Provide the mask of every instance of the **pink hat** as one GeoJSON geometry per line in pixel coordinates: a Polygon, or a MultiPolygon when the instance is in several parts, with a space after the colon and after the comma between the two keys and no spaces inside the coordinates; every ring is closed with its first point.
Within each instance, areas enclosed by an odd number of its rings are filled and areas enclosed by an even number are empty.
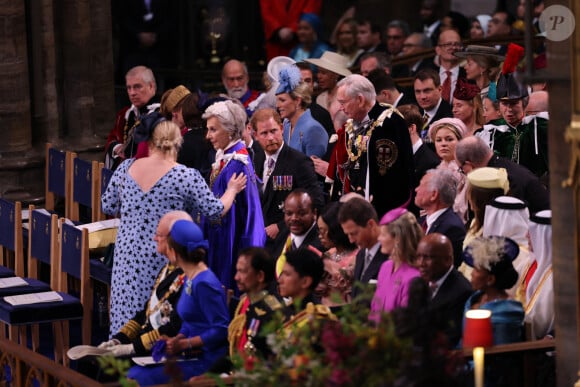
{"type": "Polygon", "coordinates": [[[399,207],[386,212],[381,219],[379,223],[381,225],[386,225],[391,223],[399,218],[404,214],[408,212],[407,208],[399,207]]]}
{"type": "Polygon", "coordinates": [[[436,121],[431,124],[429,128],[428,135],[432,142],[435,142],[434,136],[435,136],[437,131],[442,127],[447,127],[451,129],[455,134],[459,141],[468,133],[468,130],[464,123],[460,119],[447,117],[436,121]]]}

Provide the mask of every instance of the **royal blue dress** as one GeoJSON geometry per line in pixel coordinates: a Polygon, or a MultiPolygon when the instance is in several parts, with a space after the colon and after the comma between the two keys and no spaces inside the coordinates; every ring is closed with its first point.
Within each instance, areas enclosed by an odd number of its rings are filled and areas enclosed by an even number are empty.
{"type": "Polygon", "coordinates": [[[217,160],[212,167],[212,174],[210,178],[210,187],[216,197],[221,197],[226,191],[228,182],[234,173],[238,175],[243,172],[247,177],[247,184],[245,189],[237,195],[231,208],[219,221],[205,220],[205,233],[209,242],[210,250],[208,256],[208,265],[225,287],[237,291],[237,287],[234,280],[236,264],[240,249],[252,246],[264,247],[266,235],[258,187],[255,172],[244,143],[240,141],[225,150],[223,157],[217,156],[217,160]]]}
{"type": "MultiPolygon", "coordinates": [[[[211,365],[226,354],[228,347],[227,337],[229,321],[229,314],[224,290],[213,272],[206,270],[195,276],[190,286],[186,278],[176,309],[182,320],[182,326],[179,333],[188,338],[200,336],[203,343],[202,352],[197,358],[188,360],[179,361],[175,364],[180,370],[184,381],[190,378],[207,372],[211,365]]],[[[170,380],[170,376],[165,373],[164,364],[152,366],[133,366],[129,371],[127,377],[136,380],[140,386],[167,384],[170,380]]]]}
{"type": "Polygon", "coordinates": [[[210,217],[218,218],[223,210],[223,204],[209,189],[206,182],[198,171],[181,165],[176,165],[163,176],[145,193],[128,172],[135,159],[124,160],[115,171],[107,188],[101,199],[103,212],[113,216],[120,214],[121,219],[115,244],[111,286],[110,335],[116,334],[124,324],[136,314],[148,300],[158,273],[167,262],[166,258],[157,252],[156,244],[153,239],[159,221],[165,213],[175,210],[182,210],[188,212],[198,212],[210,217]]]}

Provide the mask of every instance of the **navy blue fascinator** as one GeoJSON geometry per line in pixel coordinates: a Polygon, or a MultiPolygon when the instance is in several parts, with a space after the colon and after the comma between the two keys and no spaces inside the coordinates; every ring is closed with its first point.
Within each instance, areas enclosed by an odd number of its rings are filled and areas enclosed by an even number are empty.
{"type": "Polygon", "coordinates": [[[166,119],[158,112],[153,112],[141,117],[139,122],[136,126],[134,130],[134,139],[136,143],[148,141],[152,134],[154,129],[157,125],[166,119]]]}

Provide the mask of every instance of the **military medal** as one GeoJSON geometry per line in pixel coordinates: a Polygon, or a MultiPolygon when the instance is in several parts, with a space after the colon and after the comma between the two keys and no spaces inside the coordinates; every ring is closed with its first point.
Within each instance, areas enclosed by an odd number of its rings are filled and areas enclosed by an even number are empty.
{"type": "Polygon", "coordinates": [[[252,338],[256,337],[260,324],[260,320],[256,319],[252,319],[249,325],[247,332],[247,339],[248,339],[244,346],[244,350],[246,354],[251,356],[255,355],[256,351],[256,347],[255,346],[252,342],[252,338]]]}

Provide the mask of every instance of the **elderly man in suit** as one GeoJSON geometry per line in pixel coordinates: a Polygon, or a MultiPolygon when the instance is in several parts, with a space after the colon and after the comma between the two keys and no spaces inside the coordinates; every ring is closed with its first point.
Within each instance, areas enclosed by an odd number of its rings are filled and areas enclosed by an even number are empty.
{"type": "Polygon", "coordinates": [[[428,283],[431,290],[431,302],[429,306],[432,316],[436,317],[447,336],[451,347],[455,347],[461,337],[463,312],[465,303],[472,293],[471,284],[453,267],[453,250],[450,240],[442,234],[432,233],[423,237],[417,246],[416,262],[422,278],[428,283]]]}
{"type": "MultiPolygon", "coordinates": [[[[359,282],[363,284],[367,284],[372,281],[376,281],[381,264],[389,258],[380,251],[380,244],[378,237],[380,232],[378,216],[373,206],[361,197],[355,197],[345,202],[338,212],[338,219],[344,232],[348,237],[351,243],[355,243],[360,249],[356,257],[354,273],[354,282],[359,282]]],[[[361,291],[361,288],[355,285],[352,290],[352,296],[353,300],[361,291]]]]}
{"type": "Polygon", "coordinates": [[[308,192],[316,209],[321,209],[324,203],[322,188],[317,178],[312,160],[302,153],[287,146],[283,140],[282,122],[278,113],[274,109],[267,108],[258,110],[253,114],[250,122],[255,134],[255,137],[265,152],[255,152],[254,161],[256,175],[262,179],[261,190],[261,196],[262,210],[268,238],[267,243],[271,243],[285,227],[284,222],[283,204],[290,192],[297,188],[303,188],[308,192]]]}
{"type": "Polygon", "coordinates": [[[431,169],[425,174],[416,190],[415,204],[426,212],[425,222],[423,224],[426,234],[435,233],[440,233],[445,235],[451,240],[453,247],[454,264],[457,268],[461,263],[462,244],[465,238],[466,232],[464,224],[460,217],[453,210],[453,205],[457,191],[457,180],[451,171],[447,169],[431,169]]]}

